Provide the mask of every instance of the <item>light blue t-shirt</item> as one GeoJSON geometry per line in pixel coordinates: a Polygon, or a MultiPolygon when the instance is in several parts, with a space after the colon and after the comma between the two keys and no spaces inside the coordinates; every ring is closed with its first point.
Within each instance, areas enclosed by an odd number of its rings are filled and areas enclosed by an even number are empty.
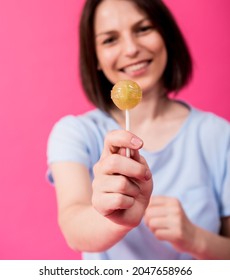
{"type": "MultiPolygon", "coordinates": [[[[214,233],[218,233],[220,229],[220,217],[230,216],[230,124],[225,120],[211,113],[206,113],[190,107],[190,113],[177,135],[162,149],[156,152],[149,152],[143,149],[140,151],[147,161],[153,175],[154,185],[153,195],[162,195],[174,197],[179,199],[189,219],[195,224],[214,233]]],[[[84,164],[89,170],[92,180],[93,176],[92,168],[99,159],[102,151],[104,138],[108,131],[121,128],[108,114],[96,109],[80,116],[66,116],[56,123],[50,135],[48,143],[48,164],[60,161],[71,161],[84,164]]],[[[122,240],[105,252],[93,253],[82,252],[84,259],[153,259],[193,259],[189,254],[178,252],[167,242],[157,240],[154,235],[147,227],[143,221],[139,226],[129,232],[122,240]]],[[[48,174],[51,182],[52,182],[52,175],[48,174]]]]}

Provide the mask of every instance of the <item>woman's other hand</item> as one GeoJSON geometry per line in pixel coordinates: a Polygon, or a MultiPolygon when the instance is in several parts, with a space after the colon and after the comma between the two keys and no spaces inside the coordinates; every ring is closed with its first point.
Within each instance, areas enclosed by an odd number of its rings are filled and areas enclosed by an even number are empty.
{"type": "Polygon", "coordinates": [[[163,196],[155,196],[157,197],[152,197],[148,207],[147,208],[145,214],[144,219],[146,223],[149,228],[159,240],[169,241],[178,251],[193,251],[195,244],[197,232],[196,227],[190,222],[185,213],[179,200],[175,198],[163,196]]]}

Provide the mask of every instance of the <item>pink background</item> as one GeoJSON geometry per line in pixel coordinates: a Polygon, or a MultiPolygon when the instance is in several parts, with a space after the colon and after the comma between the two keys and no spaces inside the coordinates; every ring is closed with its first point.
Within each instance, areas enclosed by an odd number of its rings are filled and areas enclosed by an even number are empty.
{"type": "MultiPolygon", "coordinates": [[[[0,0],[0,124],[1,138],[0,153],[1,157],[0,164],[0,259],[80,259],[80,254],[71,251],[67,246],[59,230],[56,220],[56,205],[54,188],[49,185],[45,179],[46,167],[46,145],[49,132],[54,123],[62,116],[66,114],[78,114],[92,108],[84,97],[79,82],[77,66],[77,28],[80,11],[83,1],[77,0],[68,1],[58,0],[0,0]]],[[[229,73],[230,58],[229,54],[230,46],[229,31],[230,23],[229,18],[230,0],[167,0],[186,36],[194,58],[195,66],[195,72],[193,82],[181,93],[181,98],[202,109],[212,111],[230,120],[229,99],[230,92],[229,73]]]]}

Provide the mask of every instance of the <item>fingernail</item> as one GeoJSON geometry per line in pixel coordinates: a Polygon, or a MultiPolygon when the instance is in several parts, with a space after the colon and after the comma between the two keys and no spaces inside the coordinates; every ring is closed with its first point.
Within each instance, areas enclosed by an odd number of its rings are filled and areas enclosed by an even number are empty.
{"type": "Polygon", "coordinates": [[[143,142],[141,142],[143,141],[138,138],[134,137],[131,139],[131,143],[135,146],[141,146],[143,142]]]}
{"type": "Polygon", "coordinates": [[[151,174],[150,170],[147,170],[145,175],[145,179],[146,181],[150,180],[151,176],[152,178],[152,172],[151,174]]]}

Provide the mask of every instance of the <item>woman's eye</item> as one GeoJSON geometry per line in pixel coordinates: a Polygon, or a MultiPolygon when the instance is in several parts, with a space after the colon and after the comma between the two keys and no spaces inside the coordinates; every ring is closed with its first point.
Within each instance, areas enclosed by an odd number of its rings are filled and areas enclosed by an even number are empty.
{"type": "Polygon", "coordinates": [[[147,26],[142,26],[137,29],[137,32],[142,33],[146,32],[153,29],[153,26],[149,25],[147,26]]]}
{"type": "Polygon", "coordinates": [[[108,44],[112,44],[115,40],[115,38],[113,37],[108,37],[110,38],[105,38],[107,39],[103,40],[102,44],[107,45],[108,44]]]}

